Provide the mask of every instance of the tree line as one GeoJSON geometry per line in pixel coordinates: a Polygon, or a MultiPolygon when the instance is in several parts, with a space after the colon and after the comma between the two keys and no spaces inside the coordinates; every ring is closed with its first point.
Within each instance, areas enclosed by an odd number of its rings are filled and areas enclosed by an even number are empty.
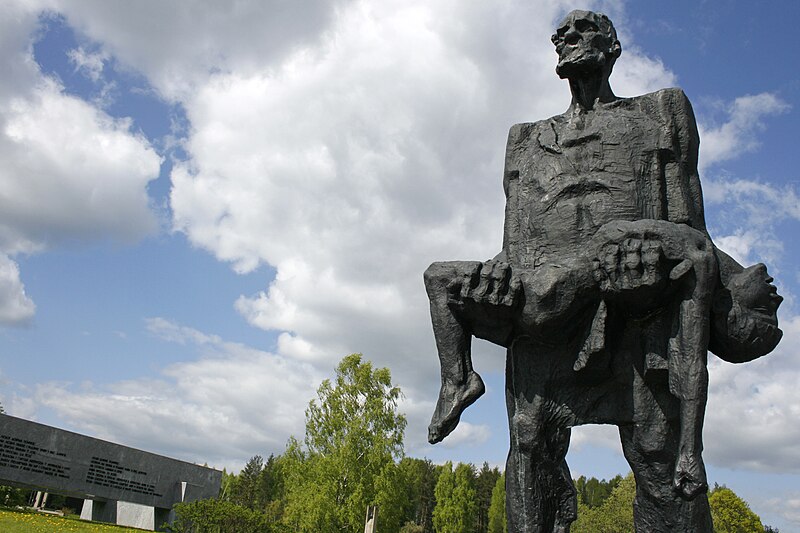
{"type": "MultiPolygon", "coordinates": [[[[224,472],[221,493],[217,499],[177,505],[173,531],[181,533],[363,532],[367,506],[378,506],[376,531],[383,533],[506,533],[505,478],[497,467],[449,462],[439,466],[426,459],[404,457],[403,443],[406,418],[396,410],[402,392],[392,384],[389,369],[375,368],[358,353],[345,357],[336,368],[334,380],[324,380],[306,411],[306,433],[302,441],[291,437],[283,455],[253,456],[238,474],[224,472]]],[[[632,505],[636,490],[632,473],[605,481],[582,476],[575,480],[579,518],[572,526],[573,533],[628,533],[633,531],[632,505]]],[[[762,525],[759,517],[729,488],[717,485],[708,496],[717,533],[778,533],[777,529],[762,525]]]]}

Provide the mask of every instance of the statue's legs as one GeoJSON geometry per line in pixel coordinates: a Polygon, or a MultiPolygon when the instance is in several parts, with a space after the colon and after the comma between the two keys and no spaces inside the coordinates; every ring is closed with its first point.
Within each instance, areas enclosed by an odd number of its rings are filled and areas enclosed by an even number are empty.
{"type": "Polygon", "coordinates": [[[577,518],[577,496],[565,458],[569,446],[570,430],[552,403],[544,399],[550,372],[547,364],[537,363],[535,355],[529,346],[516,346],[508,351],[506,397],[510,430],[510,448],[506,468],[506,500],[508,532],[513,533],[568,533],[570,524],[577,518]]]}
{"type": "Polygon", "coordinates": [[[637,533],[713,533],[713,528],[706,494],[700,494],[688,502],[673,486],[673,479],[681,438],[681,426],[678,414],[682,409],[680,400],[669,393],[667,384],[663,382],[647,384],[637,373],[634,377],[634,395],[636,406],[636,419],[635,423],[620,426],[620,435],[624,453],[634,473],[637,489],[634,507],[634,524],[637,533]]]}

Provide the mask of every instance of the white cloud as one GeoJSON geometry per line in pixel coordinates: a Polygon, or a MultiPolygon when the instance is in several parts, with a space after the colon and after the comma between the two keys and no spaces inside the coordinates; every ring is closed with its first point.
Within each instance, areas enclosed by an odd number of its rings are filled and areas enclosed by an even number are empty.
{"type": "Polygon", "coordinates": [[[613,425],[605,425],[591,425],[581,426],[573,428],[570,441],[570,449],[574,451],[580,451],[586,446],[599,446],[610,450],[616,452],[621,456],[622,450],[618,428],[613,425]]]}
{"type": "Polygon", "coordinates": [[[716,163],[734,158],[744,152],[755,150],[759,145],[757,134],[764,129],[764,117],[781,113],[787,111],[790,106],[774,94],[765,92],[755,95],[748,95],[736,98],[726,109],[727,121],[719,125],[706,125],[701,122],[699,128],[701,140],[699,164],[701,175],[710,166],[716,163]]]}
{"type": "Polygon", "coordinates": [[[750,265],[760,261],[771,265],[775,265],[778,259],[782,254],[784,249],[783,242],[768,231],[759,227],[753,227],[748,230],[739,228],[732,234],[713,239],[719,249],[723,250],[742,265],[750,265]]]}
{"type": "Polygon", "coordinates": [[[724,362],[714,357],[709,358],[710,387],[704,435],[706,446],[705,456],[708,461],[721,466],[768,472],[800,473],[800,449],[796,446],[800,438],[800,427],[797,423],[800,412],[800,393],[797,388],[800,377],[800,359],[796,350],[800,343],[800,316],[780,316],[784,337],[774,353],[750,363],[737,365],[724,362]]]}
{"type": "MultiPolygon", "coordinates": [[[[3,2],[0,23],[0,64],[5,74],[0,81],[0,157],[3,163],[0,173],[0,254],[12,258],[16,253],[40,251],[50,246],[67,242],[110,238],[130,242],[154,230],[158,224],[148,205],[146,185],[159,174],[160,159],[145,139],[131,132],[131,121],[114,119],[81,99],[65,94],[58,82],[43,76],[32,56],[32,41],[36,33],[38,9],[36,3],[3,2]]],[[[23,296],[15,266],[4,279],[6,288],[16,287],[18,308],[28,314],[33,312],[33,303],[23,296]]],[[[0,316],[0,324],[18,321],[13,314],[6,319],[0,316]]]]}
{"type": "Polygon", "coordinates": [[[37,404],[33,397],[26,392],[24,393],[12,393],[10,400],[4,399],[3,405],[7,413],[13,416],[26,419],[35,420],[37,409],[37,404]]]}
{"type": "MultiPolygon", "coordinates": [[[[636,47],[623,49],[623,54],[616,64],[610,81],[616,94],[620,96],[634,96],[668,87],[673,87],[676,83],[676,77],[659,59],[646,56],[636,47]]],[[[620,39],[624,41],[624,35],[620,35],[620,39]]]]}
{"type": "Polygon", "coordinates": [[[101,109],[107,109],[114,101],[118,94],[116,81],[106,81],[104,74],[105,63],[111,58],[109,54],[106,50],[101,50],[93,52],[87,50],[82,46],[78,47],[67,51],[67,55],[70,61],[74,66],[74,71],[79,72],[94,83],[96,87],[96,93],[91,97],[91,101],[94,106],[101,109]]]}
{"type": "Polygon", "coordinates": [[[237,2],[235,6],[224,3],[193,0],[170,2],[151,0],[118,3],[99,0],[76,2],[53,0],[48,3],[55,10],[64,15],[72,26],[103,45],[103,52],[114,56],[120,63],[145,74],[152,85],[165,97],[177,100],[186,97],[204,83],[211,71],[240,72],[252,71],[314,41],[336,15],[340,1],[314,0],[237,2]]]}
{"type": "Polygon", "coordinates": [[[704,189],[706,204],[715,207],[714,223],[710,228],[716,244],[743,264],[750,264],[756,261],[762,261],[773,267],[781,264],[784,253],[784,242],[780,239],[781,232],[775,231],[777,226],[786,222],[796,224],[800,219],[800,197],[792,185],[779,186],[761,181],[742,179],[719,178],[704,180],[704,189]]]}
{"type": "MultiPolygon", "coordinates": [[[[794,188],[788,185],[780,187],[773,184],[761,181],[742,179],[727,179],[723,177],[704,181],[704,189],[706,202],[710,204],[731,204],[746,214],[745,222],[749,225],[763,226],[786,219],[800,220],[800,196],[794,188]]],[[[737,213],[736,217],[741,219],[741,213],[737,213]]]]}
{"type": "Polygon", "coordinates": [[[730,105],[718,104],[727,117],[721,125],[700,122],[700,170],[703,176],[704,203],[713,209],[714,217],[709,220],[711,232],[717,245],[743,264],[750,264],[756,261],[763,261],[770,265],[774,273],[780,273],[779,267],[784,253],[784,245],[775,227],[786,221],[795,222],[800,221],[800,198],[795,187],[789,184],[780,186],[760,180],[737,177],[727,172],[708,173],[708,168],[721,162],[738,157],[743,153],[756,150],[760,145],[758,135],[765,127],[764,119],[769,116],[785,112],[790,106],[771,92],[738,97],[730,105]]]}
{"type": "MultiPolygon", "coordinates": [[[[562,111],[569,102],[568,87],[554,74],[554,51],[549,39],[554,22],[565,10],[563,3],[521,3],[505,7],[449,3],[379,3],[363,1],[342,6],[330,28],[315,45],[301,49],[281,62],[243,73],[218,73],[184,102],[193,130],[186,146],[193,158],[174,169],[172,198],[176,226],[194,242],[245,272],[267,262],[277,268],[277,277],[264,292],[239,298],[236,308],[255,326],[286,331],[280,349],[329,366],[343,353],[358,351],[396,370],[397,378],[431,394],[436,391],[438,376],[421,275],[432,260],[492,257],[501,246],[503,206],[501,179],[506,130],[514,121],[538,119],[562,111]]],[[[669,84],[673,78],[660,64],[633,52],[618,63],[619,75],[628,90],[639,93],[669,84]],[[630,72],[649,69],[652,75],[638,85],[630,72]]]]}
{"type": "MultiPolygon", "coordinates": [[[[312,364],[260,350],[160,318],[146,319],[146,327],[151,334],[167,343],[189,347],[192,359],[167,366],[155,377],[100,384],[87,381],[79,384],[56,382],[39,384],[34,394],[24,390],[14,396],[8,410],[12,414],[34,419],[43,407],[52,410],[75,429],[96,437],[192,461],[207,462],[219,468],[239,469],[250,456],[282,453],[290,435],[300,438],[304,435],[304,412],[322,380],[332,374],[332,367],[319,371],[312,364]]],[[[408,417],[406,449],[422,450],[426,445],[424,435],[434,404],[403,395],[398,410],[408,417]]],[[[487,425],[463,423],[445,442],[447,448],[481,445],[491,436],[487,425]]],[[[399,383],[404,393],[410,388],[399,383]]]]}
{"type": "Polygon", "coordinates": [[[26,323],[32,318],[35,312],[35,305],[30,298],[26,295],[24,287],[19,277],[19,270],[17,264],[5,255],[0,253],[0,323],[13,325],[26,323]]]}
{"type": "Polygon", "coordinates": [[[454,448],[464,446],[477,446],[486,442],[489,438],[491,434],[490,428],[486,425],[477,425],[462,421],[451,434],[442,441],[441,445],[446,448],[454,448]]]}
{"type": "Polygon", "coordinates": [[[108,52],[104,51],[91,52],[86,50],[80,46],[77,48],[67,51],[68,58],[75,68],[75,72],[80,72],[93,81],[97,82],[101,80],[105,63],[109,58],[108,52]]]}
{"type": "Polygon", "coordinates": [[[39,86],[23,97],[13,99],[5,105],[2,114],[4,126],[0,136],[0,150],[4,163],[0,171],[0,185],[4,193],[0,199],[0,248],[10,252],[29,251],[70,240],[86,240],[110,237],[127,241],[138,239],[156,229],[156,220],[148,205],[146,184],[158,175],[160,159],[146,140],[130,132],[130,121],[114,119],[79,98],[64,95],[54,81],[43,79],[39,86]]]}
{"type": "Polygon", "coordinates": [[[40,384],[35,395],[36,404],[51,409],[78,429],[94,436],[188,460],[206,461],[219,467],[237,468],[254,454],[282,453],[289,435],[303,436],[303,413],[323,377],[308,365],[182,326],[161,318],[154,318],[147,321],[148,329],[163,340],[190,346],[197,356],[196,360],[174,364],[166,368],[158,378],[133,380],[101,385],[86,383],[76,386],[60,383],[40,384]]]}
{"type": "Polygon", "coordinates": [[[783,497],[775,499],[771,499],[764,504],[774,513],[780,516],[796,527],[800,528],[800,493],[794,492],[783,497]]]}

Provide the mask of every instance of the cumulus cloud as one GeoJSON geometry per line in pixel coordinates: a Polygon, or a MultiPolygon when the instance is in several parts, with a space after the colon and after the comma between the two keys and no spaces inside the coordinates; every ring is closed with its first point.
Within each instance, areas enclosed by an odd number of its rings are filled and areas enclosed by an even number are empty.
{"type": "Polygon", "coordinates": [[[4,129],[0,135],[0,149],[4,163],[0,173],[0,182],[4,193],[0,198],[0,247],[10,252],[31,251],[70,240],[85,240],[111,237],[131,242],[156,229],[156,221],[149,207],[145,185],[159,174],[160,159],[146,140],[130,132],[130,120],[114,119],[79,98],[65,95],[54,81],[43,79],[41,84],[24,97],[12,99],[3,112],[4,129]]]}
{"type": "Polygon", "coordinates": [[[708,168],[724,161],[738,157],[759,147],[758,135],[765,127],[764,118],[789,110],[789,105],[772,93],[762,93],[738,98],[728,106],[720,104],[728,118],[721,124],[700,123],[701,144],[700,149],[700,165],[703,176],[704,199],[707,206],[713,207],[715,215],[710,221],[710,230],[717,244],[738,261],[746,265],[760,260],[774,266],[780,264],[784,253],[784,244],[774,228],[785,222],[795,223],[800,220],[800,196],[792,184],[778,185],[762,180],[732,175],[727,172],[708,172],[708,168]]]}
{"type": "Polygon", "coordinates": [[[86,383],[77,386],[61,383],[40,384],[35,394],[36,405],[48,407],[80,430],[98,437],[192,461],[208,462],[213,465],[238,468],[248,458],[255,454],[282,453],[289,435],[301,436],[304,432],[302,414],[324,376],[309,365],[233,342],[160,318],[147,320],[148,330],[165,341],[191,347],[196,360],[174,364],[164,369],[160,376],[101,385],[86,383]]]}
{"type": "Polygon", "coordinates": [[[104,51],[98,51],[94,52],[85,50],[81,45],[80,47],[68,51],[67,55],[70,61],[74,66],[76,72],[80,72],[96,83],[101,80],[105,63],[109,58],[108,52],[104,51]]]}
{"type": "MultiPolygon", "coordinates": [[[[184,103],[194,130],[186,144],[191,159],[173,170],[172,204],[175,227],[239,271],[249,271],[266,262],[278,269],[276,279],[260,294],[241,296],[236,307],[255,326],[284,331],[281,348],[296,350],[299,357],[331,364],[338,355],[358,350],[393,368],[401,381],[434,391],[437,372],[420,275],[431,261],[460,257],[482,259],[493,256],[501,245],[503,205],[501,176],[506,129],[515,121],[536,119],[561,112],[569,102],[568,88],[554,73],[554,53],[549,38],[555,20],[567,10],[563,3],[516,4],[504,7],[442,3],[391,3],[357,2],[342,6],[330,28],[315,44],[252,72],[218,73],[184,103]]],[[[670,83],[672,76],[658,63],[631,52],[629,67],[620,59],[619,75],[630,92],[644,92],[670,83]],[[653,74],[637,86],[631,72],[648,66],[653,74]]]]}
{"type": "Polygon", "coordinates": [[[765,504],[772,512],[781,517],[794,526],[800,528],[800,493],[792,492],[785,497],[768,500],[765,504]]]}
{"type": "Polygon", "coordinates": [[[163,2],[156,0],[116,3],[99,0],[76,2],[50,0],[49,7],[67,17],[69,24],[103,46],[103,52],[113,56],[122,65],[143,73],[158,92],[170,100],[181,100],[203,85],[211,71],[251,72],[280,59],[294,50],[312,43],[335,17],[341,1],[314,0],[239,2],[233,7],[227,4],[202,0],[191,0],[179,2],[163,2]]]}
{"type": "Polygon", "coordinates": [[[755,95],[748,95],[736,98],[733,103],[726,106],[725,113],[728,119],[720,125],[699,125],[699,130],[702,142],[699,161],[699,165],[701,173],[710,166],[716,163],[736,157],[742,153],[755,150],[759,145],[757,134],[765,128],[764,121],[765,116],[778,114],[787,111],[790,106],[774,94],[766,92],[755,95]]]}
{"type": "MultiPolygon", "coordinates": [[[[723,178],[708,181],[708,185],[704,189],[706,202],[710,204],[717,204],[732,203],[745,212],[745,220],[748,224],[761,226],[786,219],[800,220],[800,194],[791,186],[778,186],[769,183],[744,179],[727,179],[723,178]]],[[[738,213],[736,218],[740,218],[742,213],[738,213]]]]}
{"type": "Polygon", "coordinates": [[[792,185],[779,186],[771,183],[749,179],[721,177],[722,178],[704,180],[704,191],[707,205],[716,207],[716,215],[710,229],[718,246],[744,264],[750,264],[756,261],[763,261],[771,265],[778,265],[782,263],[784,252],[784,244],[775,228],[784,223],[795,224],[800,220],[800,196],[792,185]]]}
{"type": "Polygon", "coordinates": [[[576,451],[580,451],[587,446],[599,446],[610,450],[622,455],[622,449],[618,427],[611,425],[587,425],[573,428],[570,441],[570,449],[576,451]]]}
{"type": "Polygon", "coordinates": [[[800,449],[796,446],[800,438],[800,428],[796,422],[800,413],[800,396],[797,392],[797,384],[800,379],[800,359],[796,348],[800,343],[800,316],[781,316],[784,338],[774,353],[750,363],[739,365],[730,364],[713,357],[709,358],[710,387],[704,434],[707,445],[705,455],[710,462],[728,467],[770,472],[800,473],[800,449]]]}
{"type": "Polygon", "coordinates": [[[21,290],[16,265],[7,261],[16,254],[40,251],[50,246],[67,242],[109,238],[130,242],[156,229],[156,220],[149,208],[146,185],[159,174],[160,159],[145,139],[132,133],[130,120],[114,119],[83,100],[66,94],[57,81],[43,76],[32,56],[32,41],[36,32],[38,11],[35,4],[5,2],[0,20],[0,65],[5,73],[0,82],[0,157],[3,163],[0,173],[0,254],[4,254],[4,287],[18,295],[6,305],[14,306],[20,313],[0,316],[0,324],[19,322],[18,317],[33,314],[34,306],[21,290]]]}
{"type": "Polygon", "coordinates": [[[462,421],[452,433],[442,441],[441,445],[446,448],[453,448],[461,446],[477,446],[486,442],[489,438],[491,434],[491,430],[487,425],[479,424],[473,424],[462,421]]]}
{"type": "Polygon", "coordinates": [[[17,264],[5,255],[0,253],[0,324],[23,324],[27,322],[33,317],[35,310],[35,305],[27,295],[19,276],[19,270],[17,264]]]}

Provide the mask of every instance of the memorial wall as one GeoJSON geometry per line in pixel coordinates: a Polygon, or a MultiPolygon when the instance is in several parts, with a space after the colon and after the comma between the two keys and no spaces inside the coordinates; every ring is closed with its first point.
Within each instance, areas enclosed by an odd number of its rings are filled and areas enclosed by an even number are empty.
{"type": "Polygon", "coordinates": [[[0,484],[6,483],[93,500],[115,500],[169,509],[177,502],[217,497],[221,481],[220,471],[48,426],[0,413],[0,484]]]}

